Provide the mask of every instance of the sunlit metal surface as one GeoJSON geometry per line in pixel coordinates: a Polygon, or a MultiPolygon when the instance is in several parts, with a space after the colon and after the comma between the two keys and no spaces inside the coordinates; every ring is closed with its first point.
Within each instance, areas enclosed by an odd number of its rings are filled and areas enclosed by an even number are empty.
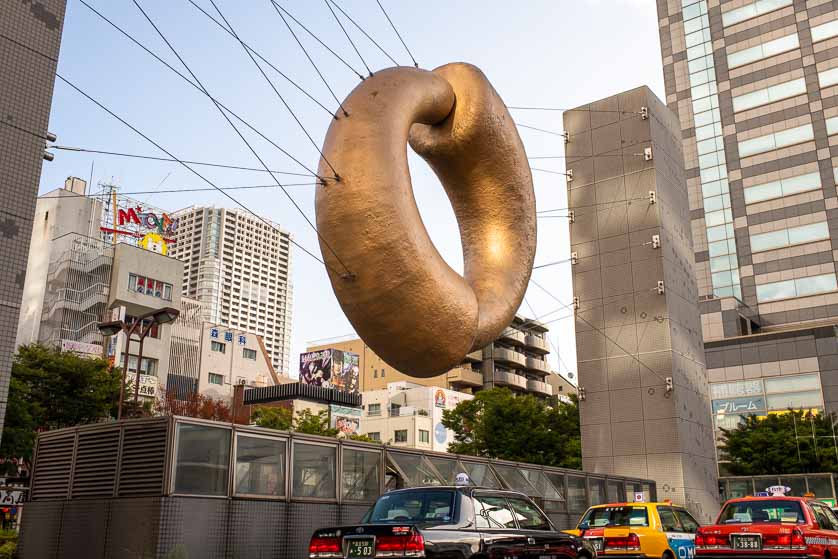
{"type": "MultiPolygon", "coordinates": [[[[322,151],[341,178],[316,187],[316,213],[322,251],[337,300],[359,335],[381,358],[402,372],[419,377],[434,376],[460,363],[467,353],[492,341],[508,326],[522,300],[530,276],[536,245],[535,199],[530,171],[522,142],[506,106],[481,71],[472,65],[454,62],[431,71],[402,67],[380,71],[354,89],[343,104],[351,116],[332,121],[322,151]],[[464,255],[464,278],[442,259],[424,227],[412,191],[406,149],[407,143],[434,168],[450,200],[459,225],[464,255]]],[[[330,166],[321,159],[320,176],[332,177],[330,166]]]]}

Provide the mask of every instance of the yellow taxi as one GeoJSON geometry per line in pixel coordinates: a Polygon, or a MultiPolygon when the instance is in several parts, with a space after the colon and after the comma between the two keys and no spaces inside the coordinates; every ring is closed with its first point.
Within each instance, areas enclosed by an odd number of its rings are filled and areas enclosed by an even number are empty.
{"type": "Polygon", "coordinates": [[[600,557],[604,556],[622,559],[692,559],[695,554],[695,534],[699,526],[695,519],[682,507],[674,505],[670,502],[632,502],[596,505],[588,509],[579,522],[575,530],[567,530],[568,533],[582,537],[590,542],[600,557]]]}

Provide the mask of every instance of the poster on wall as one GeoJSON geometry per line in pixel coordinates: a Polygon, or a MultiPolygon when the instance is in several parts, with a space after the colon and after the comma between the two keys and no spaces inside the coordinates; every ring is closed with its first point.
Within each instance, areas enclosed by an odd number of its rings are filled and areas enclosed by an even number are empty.
{"type": "Polygon", "coordinates": [[[361,409],[333,404],[330,404],[330,417],[331,415],[330,427],[334,428],[347,435],[357,434],[360,430],[361,409]]]}
{"type": "Polygon", "coordinates": [[[359,388],[359,355],[348,352],[342,352],[342,359],[340,363],[333,359],[333,387],[344,391],[353,392],[358,392],[359,388]]]}
{"type": "Polygon", "coordinates": [[[304,353],[300,355],[299,379],[301,383],[353,392],[359,392],[359,355],[334,349],[327,349],[318,351],[304,353]]]}

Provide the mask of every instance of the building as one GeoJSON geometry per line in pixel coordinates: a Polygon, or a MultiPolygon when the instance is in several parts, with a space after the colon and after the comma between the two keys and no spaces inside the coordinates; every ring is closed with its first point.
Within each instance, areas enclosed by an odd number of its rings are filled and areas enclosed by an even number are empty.
{"type": "Polygon", "coordinates": [[[553,390],[553,395],[557,397],[560,401],[566,402],[570,402],[570,395],[577,395],[577,386],[573,384],[565,377],[555,372],[554,372],[546,377],[547,382],[550,384],[553,390]]]}
{"type": "MultiPolygon", "coordinates": [[[[790,0],[755,0],[731,2],[682,1],[657,2],[667,103],[679,117],[685,158],[702,325],[715,424],[717,428],[736,426],[746,414],[766,415],[792,408],[832,412],[838,411],[838,345],[834,326],[838,323],[838,285],[835,274],[838,222],[836,183],[838,156],[838,9],[834,2],[794,2],[790,0]]],[[[720,473],[725,473],[724,455],[719,456],[720,473]]]]}
{"type": "Polygon", "coordinates": [[[200,372],[198,376],[198,392],[214,398],[228,400],[232,398],[234,386],[241,385],[252,387],[264,387],[291,381],[285,376],[282,380],[273,368],[270,356],[261,337],[255,334],[241,330],[210,323],[203,323],[201,329],[200,372]]]}
{"type": "Polygon", "coordinates": [[[3,240],[0,248],[0,326],[0,434],[5,416],[12,361],[16,350],[15,341],[27,268],[27,260],[45,147],[43,136],[47,133],[66,5],[66,0],[42,0],[36,4],[25,2],[3,2],[0,6],[0,32],[4,38],[0,43],[0,96],[3,101],[0,132],[0,206],[4,209],[0,218],[0,236],[3,240]]]}
{"type": "Polygon", "coordinates": [[[380,358],[359,338],[321,340],[316,344],[310,344],[306,351],[318,351],[330,348],[359,355],[360,385],[362,391],[383,390],[392,382],[408,382],[425,386],[435,386],[460,392],[469,393],[497,386],[504,386],[521,393],[528,393],[538,396],[553,396],[553,389],[546,380],[551,373],[546,358],[549,352],[546,334],[548,329],[536,321],[516,316],[511,324],[496,341],[483,348],[467,355],[463,363],[447,372],[433,377],[417,378],[396,370],[380,358]]]}
{"type": "Polygon", "coordinates": [[[275,369],[280,375],[288,376],[290,369],[291,322],[293,293],[290,276],[291,256],[291,237],[289,233],[265,222],[245,210],[195,206],[177,212],[172,216],[178,221],[174,234],[176,242],[171,250],[171,255],[185,262],[182,281],[182,294],[199,300],[204,308],[206,321],[255,333],[262,337],[275,369]]]}
{"type": "Polygon", "coordinates": [[[425,386],[405,381],[388,383],[385,389],[362,392],[364,411],[361,421],[361,432],[373,439],[390,445],[442,452],[446,452],[449,444],[453,441],[454,433],[442,425],[442,411],[453,409],[461,402],[473,399],[472,395],[434,386],[425,386]]]}
{"type": "Polygon", "coordinates": [[[642,87],[564,112],[569,193],[571,253],[576,330],[583,468],[592,472],[650,477],[660,481],[659,498],[685,504],[696,517],[706,522],[714,518],[719,506],[715,455],[695,277],[689,206],[677,117],[646,88],[642,87]]]}

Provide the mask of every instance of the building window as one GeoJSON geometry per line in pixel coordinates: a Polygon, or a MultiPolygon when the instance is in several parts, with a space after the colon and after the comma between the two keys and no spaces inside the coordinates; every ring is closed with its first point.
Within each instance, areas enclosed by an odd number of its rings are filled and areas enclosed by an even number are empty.
{"type": "Polygon", "coordinates": [[[172,285],[164,282],[143,276],[134,274],[129,274],[128,290],[134,292],[151,296],[170,301],[172,294],[172,285]]]}
{"type": "Polygon", "coordinates": [[[821,188],[820,172],[814,172],[747,187],[744,190],[745,203],[750,204],[767,200],[775,199],[821,188]]]}
{"type": "Polygon", "coordinates": [[[224,379],[223,375],[218,374],[214,373],[209,373],[208,377],[208,381],[210,384],[223,385],[223,379],[224,379]]]}
{"type": "Polygon", "coordinates": [[[757,285],[757,300],[760,302],[799,297],[834,291],[838,288],[836,284],[836,275],[833,273],[809,277],[757,285]]]}
{"type": "Polygon", "coordinates": [[[722,13],[722,20],[723,26],[729,26],[764,14],[786,6],[792,5],[793,0],[756,0],[737,8],[722,13]]]}
{"type": "Polygon", "coordinates": [[[834,20],[823,24],[815,26],[810,28],[813,43],[838,35],[838,20],[834,20]]]}
{"type": "Polygon", "coordinates": [[[395,430],[394,433],[394,442],[399,443],[403,443],[407,442],[408,438],[407,434],[407,430],[395,430]]]}
{"type": "Polygon", "coordinates": [[[420,428],[419,433],[419,439],[420,443],[428,443],[430,442],[429,431],[427,430],[421,430],[420,428]]]}
{"type": "Polygon", "coordinates": [[[759,252],[781,248],[823,240],[829,238],[829,231],[827,222],[821,222],[759,234],[751,235],[750,240],[752,252],[759,252]]]}
{"type": "Polygon", "coordinates": [[[257,356],[257,354],[256,350],[251,349],[247,348],[243,348],[243,357],[246,359],[252,360],[256,360],[257,356]]]}
{"type": "Polygon", "coordinates": [[[767,134],[765,135],[739,142],[738,149],[740,157],[746,157],[809,141],[814,138],[813,132],[813,128],[811,124],[805,124],[805,125],[767,134]]]}
{"type": "Polygon", "coordinates": [[[215,352],[226,353],[226,344],[219,342],[215,341],[211,341],[211,351],[215,352]]]}
{"type": "Polygon", "coordinates": [[[804,78],[800,78],[791,81],[774,85],[748,93],[737,96],[732,98],[734,112],[738,112],[774,102],[806,93],[806,86],[804,78]]]}
{"type": "Polygon", "coordinates": [[[370,432],[366,434],[369,438],[375,441],[379,441],[381,440],[380,436],[380,432],[370,432]]]}
{"type": "MultiPolygon", "coordinates": [[[[137,328],[146,328],[151,323],[151,327],[148,332],[147,336],[152,338],[159,339],[160,337],[160,325],[151,321],[151,319],[146,319],[143,323],[142,327],[137,328]]],[[[137,320],[137,318],[126,314],[125,323],[129,325],[134,324],[137,320]]]]}
{"type": "MultiPolygon", "coordinates": [[[[798,48],[799,44],[797,33],[763,43],[759,45],[728,54],[728,67],[731,69],[741,66],[798,48]]],[[[818,40],[814,38],[814,27],[813,30],[813,41],[818,40]]]]}
{"type": "Polygon", "coordinates": [[[383,368],[381,370],[381,377],[383,378],[385,375],[386,370],[387,369],[383,368]]]}
{"type": "Polygon", "coordinates": [[[374,378],[378,378],[378,371],[376,368],[374,371],[374,378]]]}
{"type": "Polygon", "coordinates": [[[368,409],[368,415],[373,416],[379,416],[381,413],[381,407],[380,403],[375,403],[373,404],[369,404],[368,409]]]}

